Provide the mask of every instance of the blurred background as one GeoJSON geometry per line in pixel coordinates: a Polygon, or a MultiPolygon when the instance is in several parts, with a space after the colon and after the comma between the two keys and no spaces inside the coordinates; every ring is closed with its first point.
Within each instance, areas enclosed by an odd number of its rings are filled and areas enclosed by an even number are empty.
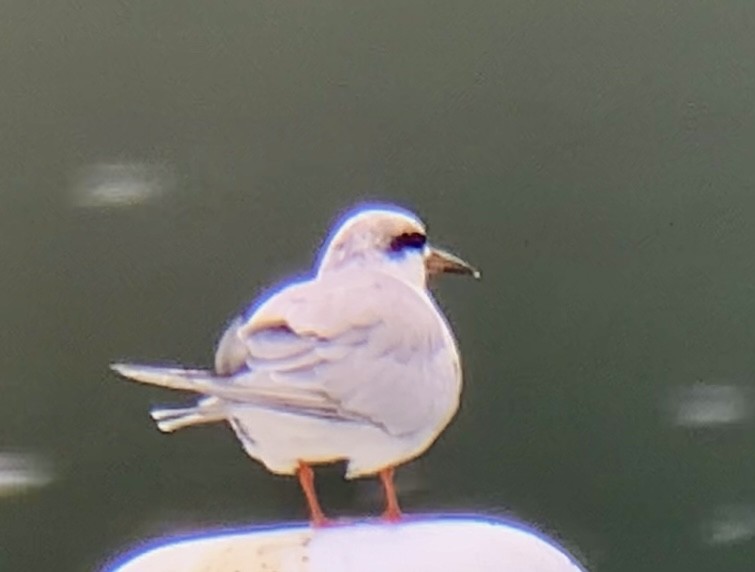
{"type": "MultiPolygon", "coordinates": [[[[406,511],[475,511],[524,519],[559,539],[594,571],[750,571],[755,560],[755,224],[755,6],[748,0],[651,2],[464,0],[149,1],[79,0],[72,2],[5,0],[0,12],[0,390],[0,571],[91,570],[147,537],[209,527],[303,519],[305,506],[294,480],[272,476],[245,456],[227,427],[211,426],[161,436],[147,416],[151,405],[182,402],[186,396],[120,381],[106,367],[117,359],[208,365],[224,323],[266,286],[308,266],[333,219],[357,201],[392,200],[419,212],[435,239],[483,269],[482,282],[450,278],[437,285],[437,295],[455,328],[464,357],[466,387],[459,417],[427,455],[398,473],[406,511]]],[[[319,484],[327,511],[337,515],[376,514],[382,504],[375,482],[342,482],[342,466],[320,472],[319,484]]]]}

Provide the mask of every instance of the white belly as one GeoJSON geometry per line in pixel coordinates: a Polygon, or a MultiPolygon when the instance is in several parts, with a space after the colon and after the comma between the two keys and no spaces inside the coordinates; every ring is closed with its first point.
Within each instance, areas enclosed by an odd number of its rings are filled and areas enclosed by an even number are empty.
{"type": "Polygon", "coordinates": [[[377,426],[360,423],[305,416],[249,406],[233,405],[228,412],[228,420],[249,455],[264,464],[270,471],[280,474],[294,474],[300,461],[315,464],[335,462],[341,460],[348,461],[347,478],[376,473],[381,469],[407,461],[423,452],[434,440],[441,428],[432,435],[392,436],[377,426]]]}

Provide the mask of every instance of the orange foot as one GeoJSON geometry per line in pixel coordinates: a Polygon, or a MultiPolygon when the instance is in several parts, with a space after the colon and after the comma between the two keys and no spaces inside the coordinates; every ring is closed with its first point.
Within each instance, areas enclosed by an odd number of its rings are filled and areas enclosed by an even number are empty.
{"type": "Polygon", "coordinates": [[[395,467],[392,466],[380,471],[379,474],[385,493],[386,501],[386,508],[382,515],[383,520],[393,523],[400,521],[403,516],[399,506],[393,480],[394,479],[395,467]]]}
{"type": "Polygon", "coordinates": [[[314,474],[313,470],[309,464],[299,461],[298,471],[297,472],[300,484],[306,498],[310,514],[310,522],[314,528],[321,528],[333,524],[325,515],[318,500],[314,483],[314,474]]]}

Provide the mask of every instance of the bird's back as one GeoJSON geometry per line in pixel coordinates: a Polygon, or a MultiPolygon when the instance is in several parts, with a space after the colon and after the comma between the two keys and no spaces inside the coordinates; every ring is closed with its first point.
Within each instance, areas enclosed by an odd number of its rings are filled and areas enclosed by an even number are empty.
{"type": "Polygon", "coordinates": [[[218,348],[216,361],[227,375],[246,368],[254,372],[266,372],[266,382],[280,388],[319,392],[340,411],[382,425],[389,433],[402,434],[415,432],[432,425],[446,424],[457,407],[461,381],[458,353],[450,328],[429,293],[385,273],[351,269],[320,275],[316,280],[293,284],[270,298],[246,321],[238,320],[231,324],[218,348]]]}

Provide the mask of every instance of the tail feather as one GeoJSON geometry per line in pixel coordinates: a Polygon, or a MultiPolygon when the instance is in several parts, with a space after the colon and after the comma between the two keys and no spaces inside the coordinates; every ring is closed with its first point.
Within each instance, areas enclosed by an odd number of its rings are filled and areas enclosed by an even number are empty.
{"type": "MultiPolygon", "coordinates": [[[[181,390],[186,390],[207,395],[212,395],[213,389],[217,390],[219,378],[210,371],[160,367],[134,364],[119,364],[110,366],[114,371],[127,378],[143,383],[181,390]]],[[[190,407],[166,408],[155,409],[150,412],[151,416],[161,431],[170,432],[189,426],[220,421],[226,419],[223,401],[217,397],[210,396],[202,399],[195,405],[190,407]]]]}
{"type": "Polygon", "coordinates": [[[177,368],[132,364],[117,363],[110,365],[111,369],[124,377],[139,382],[179,390],[189,391],[228,400],[254,400],[257,393],[264,396],[264,391],[260,392],[253,388],[236,383],[234,378],[217,375],[209,370],[177,368]]]}
{"type": "Polygon", "coordinates": [[[205,394],[217,379],[213,372],[206,370],[195,370],[180,368],[171,368],[134,364],[117,363],[111,365],[111,369],[125,377],[143,383],[181,390],[186,390],[205,394]]]}
{"type": "MultiPolygon", "coordinates": [[[[246,370],[234,376],[219,376],[209,370],[189,369],[118,363],[110,366],[114,371],[125,377],[142,383],[198,393],[210,398],[272,409],[292,411],[302,415],[329,416],[342,419],[360,419],[340,410],[338,404],[317,386],[307,384],[281,383],[277,378],[266,375],[258,376],[246,370]]],[[[168,431],[206,419],[215,421],[220,414],[217,407],[210,410],[197,406],[198,410],[186,409],[173,414],[166,410],[158,410],[152,414],[156,421],[168,431]],[[199,414],[199,418],[190,417],[199,414]]]]}
{"type": "Polygon", "coordinates": [[[161,432],[172,432],[185,427],[195,425],[221,421],[225,420],[226,416],[221,401],[212,397],[201,400],[196,406],[183,408],[165,408],[153,409],[150,414],[161,432]]]}

